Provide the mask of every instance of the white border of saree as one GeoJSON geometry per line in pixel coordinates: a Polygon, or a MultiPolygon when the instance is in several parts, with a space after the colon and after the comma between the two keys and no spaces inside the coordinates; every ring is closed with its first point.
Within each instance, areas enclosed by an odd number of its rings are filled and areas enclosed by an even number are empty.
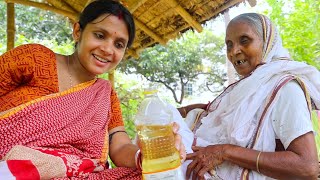
{"type": "MultiPolygon", "coordinates": [[[[292,80],[296,80],[298,84],[299,84],[303,91],[304,92],[310,114],[310,119],[311,117],[311,101],[310,96],[304,84],[299,77],[291,75],[288,75],[283,78],[275,88],[273,92],[269,98],[268,102],[264,111],[260,119],[258,124],[256,133],[254,135],[254,140],[249,148],[252,150],[258,140],[260,133],[262,122],[264,120],[264,116],[265,114],[268,110],[269,105],[271,104],[277,94],[278,91],[287,83],[292,80]]],[[[251,170],[244,168],[242,171],[240,180],[241,179],[244,180],[249,180],[249,173],[251,170]]]]}

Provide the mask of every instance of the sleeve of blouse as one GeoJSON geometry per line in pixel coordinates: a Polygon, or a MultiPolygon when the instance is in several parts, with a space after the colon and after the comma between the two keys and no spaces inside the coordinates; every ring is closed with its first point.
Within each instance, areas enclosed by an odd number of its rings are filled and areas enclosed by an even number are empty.
{"type": "Polygon", "coordinates": [[[31,45],[23,45],[15,48],[7,52],[0,56],[0,97],[16,88],[18,86],[28,81],[33,78],[34,66],[34,62],[32,53],[31,48],[28,47],[31,45]]]}
{"type": "Polygon", "coordinates": [[[280,95],[278,100],[275,105],[274,110],[271,116],[272,118],[272,124],[278,139],[281,141],[285,149],[287,149],[291,142],[295,139],[309,132],[313,131],[312,124],[309,111],[303,90],[301,88],[297,82],[291,81],[279,90],[280,95]]]}
{"type": "Polygon", "coordinates": [[[120,102],[114,89],[112,89],[111,96],[111,116],[108,128],[110,130],[116,127],[120,126],[124,126],[122,115],[121,107],[120,106],[120,102]]]}

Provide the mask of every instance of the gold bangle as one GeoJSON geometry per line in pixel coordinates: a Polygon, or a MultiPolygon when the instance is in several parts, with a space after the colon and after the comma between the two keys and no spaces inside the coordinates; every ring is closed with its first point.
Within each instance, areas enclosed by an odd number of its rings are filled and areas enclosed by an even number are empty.
{"type": "Polygon", "coordinates": [[[260,173],[259,166],[259,159],[262,152],[260,151],[257,156],[256,161],[256,169],[258,173],[260,173]]]}
{"type": "Polygon", "coordinates": [[[184,117],[186,117],[187,113],[184,107],[182,107],[184,113],[184,117]]]}

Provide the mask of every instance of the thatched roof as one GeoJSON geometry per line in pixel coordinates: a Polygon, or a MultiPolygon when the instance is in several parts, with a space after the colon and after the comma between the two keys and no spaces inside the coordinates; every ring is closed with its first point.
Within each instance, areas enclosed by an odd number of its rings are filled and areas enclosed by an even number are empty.
{"type": "MultiPolygon", "coordinates": [[[[137,28],[135,41],[128,52],[131,56],[137,56],[137,52],[156,43],[165,44],[170,39],[177,37],[180,33],[192,28],[201,33],[202,29],[201,24],[208,20],[213,18],[233,6],[245,1],[246,0],[122,0],[122,1],[134,15],[137,28]]],[[[92,0],[6,0],[7,3],[16,3],[52,11],[59,14],[69,17],[72,21],[76,21],[79,13],[92,0]]],[[[255,4],[256,0],[247,0],[252,7],[255,4]]]]}

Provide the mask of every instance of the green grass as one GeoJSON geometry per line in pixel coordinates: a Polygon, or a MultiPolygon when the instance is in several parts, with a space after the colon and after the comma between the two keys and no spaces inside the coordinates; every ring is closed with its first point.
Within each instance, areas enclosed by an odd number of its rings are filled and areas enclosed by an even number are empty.
{"type": "Polygon", "coordinates": [[[317,149],[318,157],[319,161],[320,159],[320,131],[319,122],[320,120],[318,116],[316,111],[312,111],[312,122],[315,133],[316,131],[315,137],[317,149]]]}

